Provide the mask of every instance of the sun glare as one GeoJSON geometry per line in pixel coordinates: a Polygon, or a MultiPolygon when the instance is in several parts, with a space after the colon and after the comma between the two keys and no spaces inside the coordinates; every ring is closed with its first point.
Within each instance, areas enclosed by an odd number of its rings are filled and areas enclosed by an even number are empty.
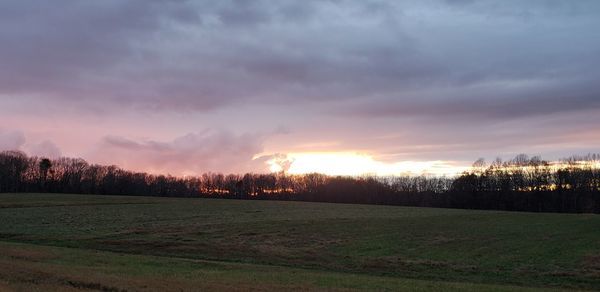
{"type": "Polygon", "coordinates": [[[278,163],[275,161],[270,161],[266,163],[270,164],[269,165],[269,170],[272,172],[279,172],[283,170],[284,170],[282,166],[278,163]]]}
{"type": "MultiPolygon", "coordinates": [[[[288,159],[291,163],[287,172],[291,174],[302,174],[315,172],[330,175],[377,175],[381,176],[392,175],[420,175],[424,174],[433,175],[454,175],[466,169],[465,167],[454,166],[447,162],[441,161],[408,161],[389,163],[378,161],[368,155],[351,152],[317,152],[315,153],[291,153],[287,155],[288,159]]],[[[284,169],[278,160],[271,160],[269,163],[271,171],[276,172],[280,171],[284,169]]]]}

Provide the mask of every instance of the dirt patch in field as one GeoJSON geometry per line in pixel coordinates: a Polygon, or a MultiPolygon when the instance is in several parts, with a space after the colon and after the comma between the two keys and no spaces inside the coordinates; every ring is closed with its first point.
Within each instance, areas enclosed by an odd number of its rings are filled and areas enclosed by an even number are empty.
{"type": "Polygon", "coordinates": [[[82,203],[16,203],[0,204],[0,209],[5,209],[12,208],[10,209],[29,208],[42,208],[63,207],[69,207],[92,206],[115,205],[122,205],[137,204],[135,205],[144,204],[157,204],[153,202],[84,202],[82,203]]]}
{"type": "Polygon", "coordinates": [[[123,252],[131,252],[145,254],[155,254],[159,255],[164,253],[170,250],[174,247],[173,243],[169,242],[161,242],[149,240],[137,239],[124,239],[120,240],[106,240],[98,241],[93,247],[103,250],[123,252]]]}
{"type": "Polygon", "coordinates": [[[58,265],[33,263],[21,259],[13,260],[0,259],[0,291],[93,291],[114,292],[137,291],[315,291],[319,290],[336,291],[346,291],[342,289],[327,289],[299,284],[290,284],[284,285],[234,279],[226,280],[218,279],[197,279],[156,276],[145,276],[111,275],[100,273],[92,267],[76,269],[58,265]]]}
{"type": "Polygon", "coordinates": [[[24,268],[22,263],[18,261],[12,260],[2,260],[0,263],[0,279],[8,283],[13,283],[38,284],[43,283],[45,279],[49,277],[49,274],[36,269],[30,268],[31,269],[24,268]]]}
{"type": "Polygon", "coordinates": [[[0,256],[5,258],[25,260],[30,261],[41,261],[51,259],[56,257],[56,255],[49,251],[35,250],[29,248],[16,246],[0,246],[0,256]]]}
{"type": "Polygon", "coordinates": [[[438,235],[430,239],[428,243],[431,245],[442,245],[459,241],[463,239],[458,239],[458,238],[443,236],[445,235],[438,235]]]}
{"type": "Polygon", "coordinates": [[[8,292],[17,291],[15,290],[9,286],[7,282],[3,281],[0,281],[0,291],[3,292],[8,292]]]}
{"type": "Polygon", "coordinates": [[[453,262],[414,259],[408,259],[396,256],[390,256],[386,257],[369,258],[363,261],[360,267],[364,270],[371,271],[380,271],[384,272],[397,271],[417,271],[427,269],[444,269],[465,272],[473,272],[477,270],[477,266],[452,263],[453,262]]]}
{"type": "MultiPolygon", "coordinates": [[[[296,236],[287,236],[277,233],[262,233],[247,231],[237,234],[231,234],[221,238],[213,238],[205,240],[189,237],[189,233],[181,234],[161,233],[161,238],[128,238],[95,240],[90,243],[90,247],[98,249],[122,252],[131,252],[141,254],[164,255],[197,258],[210,258],[230,260],[238,260],[242,257],[245,261],[253,258],[258,262],[264,263],[281,262],[300,264],[305,263],[318,263],[325,257],[333,254],[328,251],[331,247],[344,243],[342,239],[322,237],[317,235],[300,237],[296,236]]],[[[135,229],[128,232],[140,232],[135,229]]]]}
{"type": "Polygon", "coordinates": [[[600,277],[600,254],[593,254],[595,255],[590,255],[584,258],[583,263],[583,268],[586,274],[590,275],[594,277],[600,277]]]}

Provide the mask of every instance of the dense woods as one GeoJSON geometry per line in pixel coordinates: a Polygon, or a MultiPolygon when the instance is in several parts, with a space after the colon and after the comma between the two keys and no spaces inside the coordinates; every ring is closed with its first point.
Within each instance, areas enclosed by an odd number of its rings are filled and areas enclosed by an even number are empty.
{"type": "Polygon", "coordinates": [[[265,199],[377,204],[478,209],[548,212],[591,212],[600,213],[600,155],[575,156],[553,164],[536,156],[531,158],[522,154],[509,161],[504,162],[499,159],[489,164],[481,159],[475,162],[471,170],[455,178],[418,176],[372,177],[356,177],[328,176],[321,174],[288,175],[283,173],[230,175],[208,173],[195,177],[178,177],[127,171],[115,166],[92,165],[80,158],[61,158],[53,160],[39,157],[30,157],[19,151],[0,151],[0,192],[40,192],[121,195],[134,195],[180,197],[208,197],[242,199],[265,199]]]}

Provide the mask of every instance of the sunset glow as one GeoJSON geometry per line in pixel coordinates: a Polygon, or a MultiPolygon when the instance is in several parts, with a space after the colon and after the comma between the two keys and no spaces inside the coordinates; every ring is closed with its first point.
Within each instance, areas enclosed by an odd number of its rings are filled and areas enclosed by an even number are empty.
{"type": "MultiPolygon", "coordinates": [[[[464,171],[468,167],[460,166],[456,166],[449,162],[439,161],[407,161],[391,163],[382,162],[375,159],[369,155],[351,152],[315,152],[313,153],[291,153],[287,156],[290,164],[287,172],[291,174],[320,173],[331,175],[348,175],[352,176],[361,175],[376,175],[380,176],[399,175],[454,175],[464,171]]],[[[273,172],[284,170],[280,160],[269,160],[270,170],[273,172]]]]}

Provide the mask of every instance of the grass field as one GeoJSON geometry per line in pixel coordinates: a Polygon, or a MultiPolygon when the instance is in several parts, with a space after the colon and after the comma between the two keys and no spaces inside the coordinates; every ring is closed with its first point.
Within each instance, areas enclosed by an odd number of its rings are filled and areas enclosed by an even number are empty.
{"type": "Polygon", "coordinates": [[[581,214],[543,214],[358,205],[287,202],[41,194],[0,194],[0,290],[32,291],[73,290],[127,291],[252,290],[289,290],[490,291],[600,290],[600,216],[581,214]]]}

